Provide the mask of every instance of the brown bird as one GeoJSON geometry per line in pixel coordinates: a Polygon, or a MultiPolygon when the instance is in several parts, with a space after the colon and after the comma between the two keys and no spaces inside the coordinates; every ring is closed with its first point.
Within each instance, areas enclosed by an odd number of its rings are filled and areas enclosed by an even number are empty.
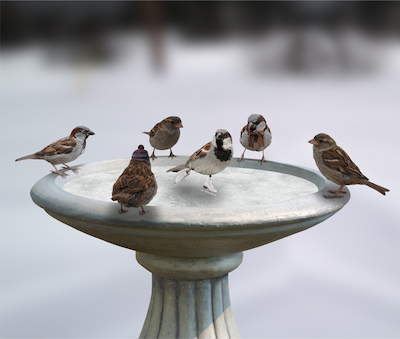
{"type": "Polygon", "coordinates": [[[342,190],[345,185],[363,184],[369,186],[384,195],[390,190],[370,182],[368,178],[362,174],[358,167],[353,162],[343,149],[336,145],[336,143],[329,135],[321,133],[317,135],[308,142],[313,144],[313,155],[317,166],[322,174],[329,180],[339,185],[339,189],[336,191],[328,191],[335,195],[324,195],[325,198],[339,198],[343,197],[338,193],[347,193],[342,190]]]}
{"type": "Polygon", "coordinates": [[[141,207],[140,215],[148,212],[144,210],[143,206],[148,204],[153,199],[157,192],[157,182],[151,170],[150,160],[148,154],[143,145],[139,145],[137,150],[132,154],[132,158],[128,166],[113,185],[112,198],[113,201],[118,201],[121,206],[119,212],[122,213],[129,211],[123,209],[123,206],[128,207],[141,207]]]}
{"type": "Polygon", "coordinates": [[[55,171],[51,171],[52,173],[56,173],[62,176],[66,176],[69,174],[59,172],[55,165],[63,164],[65,169],[69,169],[75,171],[79,168],[73,168],[65,164],[76,159],[84,152],[86,145],[86,140],[89,136],[95,134],[90,129],[84,126],[79,126],[74,128],[69,136],[54,142],[42,149],[42,150],[30,155],[16,159],[15,161],[19,161],[29,159],[43,159],[53,165],[55,171]]]}
{"type": "Polygon", "coordinates": [[[180,118],[175,116],[171,116],[163,120],[155,125],[150,132],[142,132],[150,136],[149,140],[152,147],[154,148],[151,157],[153,160],[156,158],[155,153],[155,149],[162,150],[170,149],[170,153],[169,157],[175,157],[172,151],[172,147],[176,144],[180,136],[180,130],[183,126],[180,118]]]}

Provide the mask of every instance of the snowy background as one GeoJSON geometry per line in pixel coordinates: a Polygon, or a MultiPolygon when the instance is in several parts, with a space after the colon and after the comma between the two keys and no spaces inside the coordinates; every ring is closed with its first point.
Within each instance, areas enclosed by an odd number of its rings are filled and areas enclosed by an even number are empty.
{"type": "MultiPolygon", "coordinates": [[[[91,57],[71,61],[68,45],[50,45],[34,41],[1,50],[1,338],[138,338],[146,314],[151,292],[151,274],[137,263],[133,252],[86,235],[52,218],[32,202],[29,193],[32,186],[53,168],[47,162],[32,160],[15,163],[16,158],[38,151],[53,141],[65,136],[77,125],[86,125],[97,134],[88,139],[86,151],[73,165],[129,157],[140,143],[151,153],[148,137],[142,134],[167,116],[178,115],[183,123],[180,140],[173,150],[176,155],[189,155],[211,139],[217,128],[227,129],[233,135],[235,156],[239,157],[243,151],[238,135],[251,113],[263,114],[273,134],[272,145],[265,151],[266,159],[316,169],[309,140],[321,132],[330,134],[370,180],[391,190],[385,197],[365,186],[350,186],[351,200],[341,211],[326,221],[306,231],[245,253],[242,265],[230,274],[230,294],[235,319],[242,338],[400,338],[400,193],[398,140],[400,119],[400,44],[398,38],[391,36],[372,38],[355,29],[348,29],[339,40],[351,67],[342,67],[335,39],[323,30],[308,27],[302,31],[304,49],[296,58],[301,63],[300,72],[287,71],[281,62],[288,52],[292,36],[285,30],[271,30],[252,39],[237,36],[220,39],[192,41],[173,29],[163,31],[163,69],[155,72],[148,36],[138,31],[109,32],[102,41],[114,53],[111,61],[95,63],[91,57]]],[[[246,157],[259,159],[262,154],[246,151],[246,157]]],[[[168,155],[168,151],[158,151],[156,155],[168,155]]]]}

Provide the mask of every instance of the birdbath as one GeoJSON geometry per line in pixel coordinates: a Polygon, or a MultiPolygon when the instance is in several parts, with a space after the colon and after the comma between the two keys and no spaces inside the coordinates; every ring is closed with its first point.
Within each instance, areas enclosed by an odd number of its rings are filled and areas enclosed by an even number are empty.
{"type": "Polygon", "coordinates": [[[246,159],[241,162],[234,158],[229,167],[214,177],[214,185],[218,191],[215,196],[202,191],[203,175],[193,173],[181,183],[174,185],[175,173],[166,173],[167,169],[185,162],[189,157],[159,157],[150,163],[159,186],[157,195],[145,209],[149,212],[140,216],[138,208],[131,208],[124,214],[119,214],[119,204],[111,201],[112,185],[128,164],[130,159],[114,160],[81,165],[79,173],[67,172],[69,176],[65,178],[55,174],[49,174],[37,182],[31,190],[32,200],[54,218],[83,232],[111,243],[136,251],[137,261],[152,273],[152,296],[140,338],[240,338],[233,316],[229,297],[228,274],[242,263],[243,251],[266,244],[304,230],[324,221],[342,208],[350,198],[349,192],[339,199],[327,199],[322,196],[330,189],[337,189],[336,185],[324,179],[318,172],[287,164],[246,159]]]}

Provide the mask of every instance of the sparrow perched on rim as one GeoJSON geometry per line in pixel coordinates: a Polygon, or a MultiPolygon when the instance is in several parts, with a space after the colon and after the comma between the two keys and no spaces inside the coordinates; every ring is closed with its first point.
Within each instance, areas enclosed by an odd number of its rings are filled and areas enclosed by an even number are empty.
{"type": "Polygon", "coordinates": [[[180,130],[183,126],[180,117],[171,116],[163,120],[155,125],[150,132],[142,132],[149,135],[149,140],[152,147],[154,148],[151,157],[153,160],[156,158],[155,153],[155,149],[162,150],[170,149],[170,153],[169,157],[175,157],[172,151],[172,147],[176,144],[180,136],[180,130]]]}
{"type": "Polygon", "coordinates": [[[54,142],[41,150],[33,154],[16,159],[15,161],[19,161],[29,159],[43,159],[53,165],[55,171],[51,171],[52,173],[56,173],[62,176],[66,176],[69,174],[59,172],[55,165],[63,164],[65,169],[75,171],[79,169],[68,166],[66,163],[70,162],[78,158],[85,150],[86,144],[86,140],[90,135],[94,135],[95,133],[85,126],[79,126],[74,128],[69,136],[54,142]]]}
{"type": "Polygon", "coordinates": [[[253,151],[262,151],[263,156],[259,162],[265,162],[264,151],[271,143],[272,136],[269,128],[263,115],[253,114],[248,117],[248,124],[244,126],[241,132],[240,138],[240,142],[245,149],[242,155],[238,161],[242,161],[243,160],[246,149],[253,151]]]}
{"type": "Polygon", "coordinates": [[[329,135],[321,133],[317,135],[308,142],[313,144],[313,155],[317,166],[322,174],[329,180],[339,185],[339,189],[336,191],[329,191],[330,193],[334,193],[334,195],[325,195],[324,198],[339,198],[343,197],[338,193],[347,193],[342,190],[345,185],[364,184],[376,190],[384,195],[390,190],[370,182],[368,178],[364,176],[358,168],[343,149],[336,145],[336,143],[329,135]]]}
{"type": "Polygon", "coordinates": [[[212,193],[217,192],[212,183],[212,175],[219,173],[227,167],[231,161],[233,154],[232,138],[229,132],[223,129],[218,129],[215,134],[211,142],[208,143],[191,155],[186,163],[168,170],[167,172],[176,172],[183,171],[175,178],[175,183],[181,182],[184,178],[188,176],[192,170],[198,173],[208,175],[202,187],[212,193]]]}
{"type": "Polygon", "coordinates": [[[143,145],[139,145],[137,150],[133,152],[131,161],[117,180],[113,186],[112,195],[112,201],[119,201],[120,207],[119,213],[123,213],[129,211],[123,209],[123,206],[128,207],[140,207],[139,215],[149,212],[144,210],[143,206],[148,204],[153,199],[157,192],[157,183],[153,173],[151,170],[150,160],[148,154],[143,145]]]}

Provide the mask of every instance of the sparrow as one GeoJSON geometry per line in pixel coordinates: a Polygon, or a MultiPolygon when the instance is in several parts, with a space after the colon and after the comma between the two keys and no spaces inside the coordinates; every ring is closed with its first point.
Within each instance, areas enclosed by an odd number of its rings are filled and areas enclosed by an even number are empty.
{"type": "Polygon", "coordinates": [[[33,154],[16,159],[15,161],[19,161],[29,159],[43,159],[53,165],[55,171],[51,171],[52,173],[56,173],[62,176],[66,176],[69,174],[59,172],[55,165],[63,164],[66,167],[62,167],[76,172],[80,168],[74,168],[67,165],[66,163],[70,162],[78,158],[85,150],[86,144],[86,140],[90,135],[94,135],[95,133],[85,126],[79,126],[74,128],[69,136],[56,141],[37,152],[33,154]]]}
{"type": "Polygon", "coordinates": [[[153,160],[156,158],[155,153],[155,149],[162,150],[170,149],[170,153],[169,157],[175,157],[172,151],[172,147],[176,144],[180,136],[180,128],[184,128],[183,127],[180,117],[171,116],[163,120],[155,125],[150,132],[142,132],[149,135],[149,140],[152,147],[154,148],[151,157],[153,160]]]}
{"type": "Polygon", "coordinates": [[[148,154],[143,145],[139,145],[137,150],[133,152],[130,163],[119,177],[113,186],[112,195],[111,200],[119,202],[120,206],[119,212],[122,213],[129,211],[123,209],[123,206],[130,207],[140,207],[141,209],[138,214],[142,214],[149,212],[144,210],[143,206],[148,204],[153,199],[157,192],[157,183],[154,175],[151,169],[150,160],[148,154]]]}
{"type": "Polygon", "coordinates": [[[190,156],[186,163],[170,169],[166,172],[182,172],[175,178],[175,183],[181,182],[184,178],[188,176],[192,170],[198,173],[208,175],[202,187],[209,192],[216,193],[217,191],[214,187],[212,181],[212,175],[216,174],[222,171],[230,164],[233,154],[232,138],[229,132],[223,129],[218,129],[215,134],[211,142],[209,142],[190,156]]]}
{"type": "Polygon", "coordinates": [[[272,136],[270,129],[267,124],[265,118],[261,115],[253,114],[249,116],[247,125],[245,125],[241,131],[240,138],[240,143],[246,148],[238,161],[242,161],[243,160],[246,149],[253,151],[262,151],[262,157],[260,163],[265,161],[264,155],[264,151],[271,143],[272,136]]]}
{"type": "Polygon", "coordinates": [[[329,135],[321,133],[317,135],[308,142],[313,144],[313,155],[317,166],[322,174],[329,180],[339,185],[341,187],[336,191],[329,191],[330,193],[334,193],[334,195],[324,195],[325,198],[339,198],[343,197],[339,193],[345,194],[346,192],[342,190],[345,185],[363,184],[369,186],[384,195],[390,190],[370,182],[368,178],[362,174],[359,169],[343,149],[336,145],[336,142],[329,135]]]}

